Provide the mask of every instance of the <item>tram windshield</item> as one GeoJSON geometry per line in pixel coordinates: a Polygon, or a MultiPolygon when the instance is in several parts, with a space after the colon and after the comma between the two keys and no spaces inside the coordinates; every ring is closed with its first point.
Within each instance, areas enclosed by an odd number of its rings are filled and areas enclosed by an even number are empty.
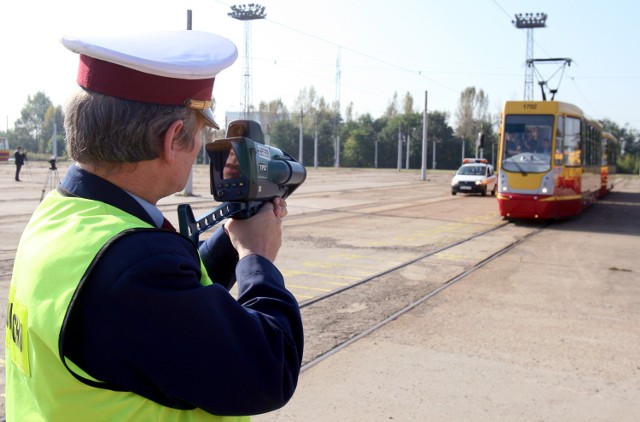
{"type": "Polygon", "coordinates": [[[528,172],[545,172],[551,168],[552,153],[552,141],[554,115],[507,115],[505,120],[504,143],[503,147],[502,168],[507,171],[528,172]]]}

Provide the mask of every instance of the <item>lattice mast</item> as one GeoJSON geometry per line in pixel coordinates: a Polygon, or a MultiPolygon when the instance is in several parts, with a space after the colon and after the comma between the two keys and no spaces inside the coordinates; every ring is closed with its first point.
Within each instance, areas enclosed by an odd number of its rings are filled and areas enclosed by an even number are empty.
{"type": "Polygon", "coordinates": [[[244,118],[251,119],[252,99],[252,45],[252,28],[251,21],[266,18],[265,7],[254,3],[250,4],[234,5],[231,8],[232,12],[228,13],[228,16],[244,22],[244,52],[243,75],[243,85],[242,92],[244,100],[243,108],[244,118]]]}
{"type": "Polygon", "coordinates": [[[526,29],[527,36],[525,70],[524,93],[524,100],[533,100],[533,68],[532,64],[534,47],[533,46],[534,39],[533,34],[533,29],[546,27],[547,13],[526,13],[524,14],[515,14],[515,20],[511,22],[519,29],[526,29]]]}

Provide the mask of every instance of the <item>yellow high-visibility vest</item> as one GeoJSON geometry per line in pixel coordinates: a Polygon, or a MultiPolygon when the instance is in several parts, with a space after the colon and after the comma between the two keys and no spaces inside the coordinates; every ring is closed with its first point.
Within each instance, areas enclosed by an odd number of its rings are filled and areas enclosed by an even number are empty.
{"type": "MultiPolygon", "coordinates": [[[[73,296],[88,267],[101,249],[111,239],[128,229],[151,228],[149,224],[117,208],[101,202],[74,197],[66,197],[52,190],[34,213],[21,238],[15,261],[7,311],[7,330],[5,342],[6,362],[6,421],[162,421],[237,420],[248,421],[248,417],[220,417],[207,413],[200,409],[180,410],[163,406],[131,392],[120,392],[88,385],[75,378],[65,366],[59,354],[59,339],[63,322],[73,296]]],[[[97,381],[66,359],[67,364],[77,373],[91,380],[97,381]]],[[[202,285],[212,284],[202,262],[202,285]]]]}

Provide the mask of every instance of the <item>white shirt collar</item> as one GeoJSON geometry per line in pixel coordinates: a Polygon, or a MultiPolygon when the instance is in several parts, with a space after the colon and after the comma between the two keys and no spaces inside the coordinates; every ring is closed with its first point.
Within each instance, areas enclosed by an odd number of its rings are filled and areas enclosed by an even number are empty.
{"type": "Polygon", "coordinates": [[[127,191],[126,191],[129,195],[133,197],[145,210],[150,216],[158,228],[162,226],[165,218],[162,213],[157,207],[145,200],[127,191]]]}

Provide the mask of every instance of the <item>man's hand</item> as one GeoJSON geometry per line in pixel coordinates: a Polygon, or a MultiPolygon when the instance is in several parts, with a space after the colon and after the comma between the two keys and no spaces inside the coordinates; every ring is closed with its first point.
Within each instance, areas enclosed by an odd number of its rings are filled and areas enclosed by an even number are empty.
{"type": "Polygon", "coordinates": [[[238,251],[239,259],[252,254],[260,255],[274,262],[282,243],[282,220],[287,214],[286,201],[278,197],[271,202],[265,203],[255,215],[250,218],[239,220],[231,219],[226,222],[224,227],[235,249],[238,251]]]}

